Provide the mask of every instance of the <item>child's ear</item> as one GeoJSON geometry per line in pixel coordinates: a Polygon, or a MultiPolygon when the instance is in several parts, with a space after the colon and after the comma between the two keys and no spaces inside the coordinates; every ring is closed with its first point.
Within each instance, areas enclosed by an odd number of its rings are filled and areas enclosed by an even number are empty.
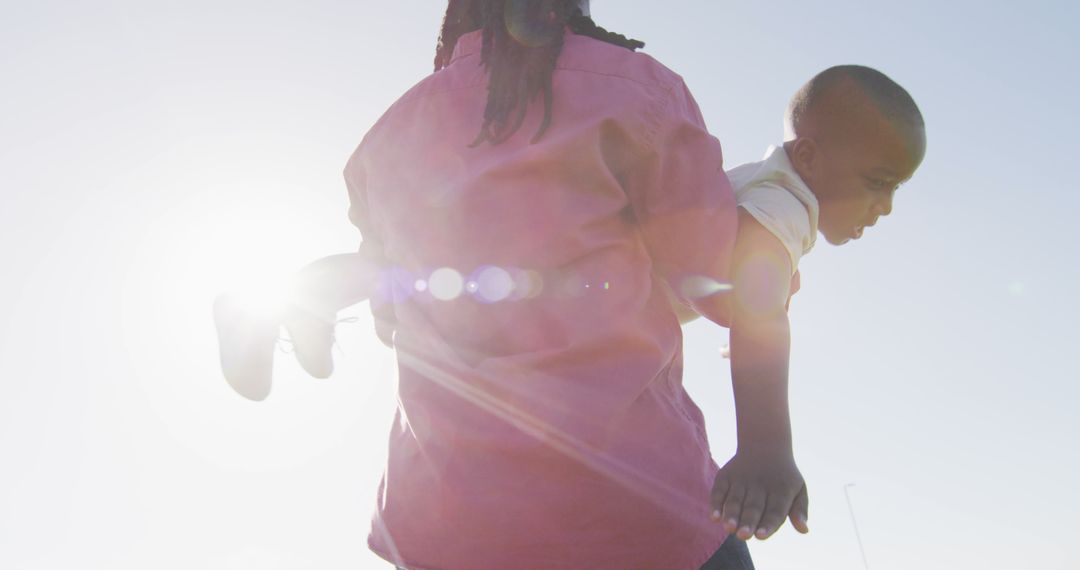
{"type": "Polygon", "coordinates": [[[812,138],[801,137],[788,144],[788,152],[789,158],[796,171],[803,180],[809,184],[816,176],[820,167],[820,150],[818,144],[812,138]]]}

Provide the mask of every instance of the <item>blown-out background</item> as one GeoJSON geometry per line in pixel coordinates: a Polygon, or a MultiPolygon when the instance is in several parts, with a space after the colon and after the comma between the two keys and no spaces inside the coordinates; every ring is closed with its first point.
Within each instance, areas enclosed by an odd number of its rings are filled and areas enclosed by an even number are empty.
{"type": "MultiPolygon", "coordinates": [[[[365,307],[340,332],[339,372],[328,382],[308,379],[282,354],[273,394],[259,405],[235,396],[220,377],[209,309],[214,292],[291,269],[319,255],[353,249],[358,235],[348,223],[341,168],[362,135],[394,99],[429,71],[445,1],[18,1],[4,0],[0,36],[0,568],[329,569],[389,567],[366,551],[365,538],[393,406],[393,356],[374,339],[365,307]]],[[[646,41],[648,52],[684,76],[725,149],[727,166],[757,159],[782,137],[782,113],[789,95],[815,72],[838,63],[879,67],[910,90],[926,115],[930,150],[921,169],[897,194],[894,212],[858,242],[836,249],[823,242],[802,263],[803,289],[793,300],[792,403],[796,453],[811,493],[810,536],[789,529],[751,548],[760,569],[858,569],[864,567],[844,490],[848,492],[871,569],[1074,568],[1078,473],[1075,346],[1078,187],[1075,181],[1078,8],[1067,2],[778,2],[594,0],[592,10],[598,24],[646,41]]],[[[728,368],[718,353],[727,332],[697,322],[687,330],[687,386],[706,414],[715,457],[722,463],[735,448],[728,368]]]]}

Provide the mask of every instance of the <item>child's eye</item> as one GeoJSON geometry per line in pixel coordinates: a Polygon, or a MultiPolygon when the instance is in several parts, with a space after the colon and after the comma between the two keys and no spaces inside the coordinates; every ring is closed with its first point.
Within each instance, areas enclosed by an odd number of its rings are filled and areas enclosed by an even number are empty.
{"type": "Polygon", "coordinates": [[[871,178],[867,178],[867,182],[870,188],[876,190],[886,190],[890,189],[890,184],[886,181],[881,179],[871,178]]]}

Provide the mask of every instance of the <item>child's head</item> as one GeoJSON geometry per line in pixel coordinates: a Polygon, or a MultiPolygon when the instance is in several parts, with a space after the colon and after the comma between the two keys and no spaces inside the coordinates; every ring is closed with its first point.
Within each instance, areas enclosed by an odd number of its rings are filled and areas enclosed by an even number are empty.
{"type": "Polygon", "coordinates": [[[784,146],[795,169],[817,198],[820,204],[819,229],[830,243],[838,245],[860,237],[864,228],[891,212],[893,195],[897,187],[911,177],[923,159],[926,143],[923,118],[916,104],[905,90],[882,73],[868,67],[846,65],[829,68],[813,78],[795,94],[788,108],[788,140],[784,146]]]}

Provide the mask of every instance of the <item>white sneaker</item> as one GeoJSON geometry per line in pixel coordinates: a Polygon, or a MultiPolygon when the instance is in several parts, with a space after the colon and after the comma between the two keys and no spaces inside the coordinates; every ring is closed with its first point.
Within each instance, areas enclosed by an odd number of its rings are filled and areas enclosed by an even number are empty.
{"type": "Polygon", "coordinates": [[[292,305],[285,313],[282,320],[292,342],[295,356],[303,369],[313,377],[323,379],[330,377],[334,367],[332,352],[334,341],[334,327],[336,323],[336,316],[333,312],[304,307],[299,305],[292,305]]]}
{"type": "Polygon", "coordinates": [[[213,312],[218,339],[221,368],[228,383],[239,394],[253,401],[262,401],[268,396],[271,386],[274,354],[279,333],[279,314],[264,314],[246,305],[238,294],[226,293],[218,296],[214,301],[213,312]]]}

